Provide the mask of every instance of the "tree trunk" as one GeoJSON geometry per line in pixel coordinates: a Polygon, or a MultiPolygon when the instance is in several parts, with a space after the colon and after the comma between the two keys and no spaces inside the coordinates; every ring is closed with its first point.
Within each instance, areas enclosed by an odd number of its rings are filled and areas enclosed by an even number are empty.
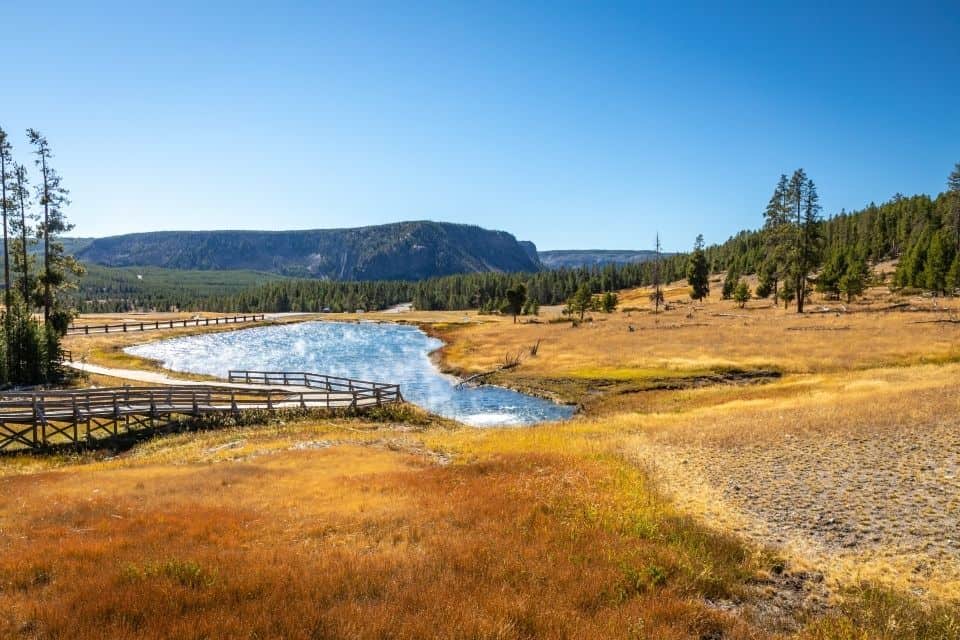
{"type": "Polygon", "coordinates": [[[2,205],[4,256],[4,280],[5,284],[4,297],[6,310],[9,310],[10,302],[10,281],[9,258],[8,221],[8,207],[5,159],[0,153],[0,182],[2,182],[2,205]]]}
{"type": "Polygon", "coordinates": [[[51,308],[50,283],[50,269],[49,220],[49,202],[48,179],[45,156],[41,156],[42,160],[42,168],[44,187],[44,227],[43,231],[44,249],[44,325],[48,324],[51,308]]]}
{"type": "Polygon", "coordinates": [[[25,204],[23,198],[23,189],[18,177],[18,190],[21,219],[21,229],[23,269],[23,283],[24,303],[29,311],[30,307],[29,290],[29,272],[27,236],[27,229],[25,213],[25,204]]]}

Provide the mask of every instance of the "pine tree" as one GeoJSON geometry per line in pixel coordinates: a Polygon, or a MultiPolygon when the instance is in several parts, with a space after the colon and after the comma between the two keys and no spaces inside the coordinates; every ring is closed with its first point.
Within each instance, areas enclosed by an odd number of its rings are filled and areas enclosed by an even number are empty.
{"type": "Polygon", "coordinates": [[[659,313],[660,306],[664,303],[664,295],[662,290],[661,273],[661,245],[658,232],[657,232],[655,240],[655,250],[656,254],[653,266],[652,279],[652,285],[655,290],[651,293],[650,300],[655,304],[655,313],[659,313]]]}
{"type": "Polygon", "coordinates": [[[766,268],[762,267],[760,272],[758,275],[758,284],[754,293],[757,298],[766,298],[775,292],[775,281],[772,275],[768,272],[766,268]]]}
{"type": "Polygon", "coordinates": [[[600,305],[602,311],[609,314],[615,310],[619,303],[618,297],[616,293],[608,291],[601,296],[600,305]]]}
{"type": "Polygon", "coordinates": [[[954,169],[948,177],[947,186],[950,207],[952,212],[954,231],[955,252],[960,254],[960,162],[958,162],[954,169]]]}
{"type": "Polygon", "coordinates": [[[721,297],[725,300],[731,299],[735,291],[737,284],[740,279],[740,273],[731,267],[727,272],[724,280],[721,297]]]}
{"type": "Polygon", "coordinates": [[[3,247],[5,307],[9,307],[11,286],[9,252],[10,246],[8,234],[8,215],[12,210],[12,203],[9,197],[12,193],[12,186],[11,182],[13,169],[12,149],[6,132],[0,127],[0,186],[0,209],[2,209],[3,241],[3,247]]]}
{"type": "Polygon", "coordinates": [[[510,313],[513,317],[513,322],[517,323],[517,316],[522,312],[527,296],[525,285],[519,283],[505,291],[506,301],[504,306],[500,311],[510,313]]]}
{"type": "Polygon", "coordinates": [[[744,308],[745,304],[750,299],[751,295],[749,287],[745,280],[740,280],[736,286],[733,294],[733,298],[740,308],[744,308]]]}
{"type": "Polygon", "coordinates": [[[948,271],[945,279],[946,281],[947,292],[952,295],[957,293],[960,288],[960,251],[957,250],[950,268],[948,271]]]}
{"type": "Polygon", "coordinates": [[[15,270],[21,274],[21,291],[23,298],[23,304],[28,305],[31,298],[32,284],[30,278],[30,267],[31,257],[29,251],[29,237],[32,231],[30,223],[33,219],[32,215],[28,214],[29,187],[26,168],[16,163],[14,167],[14,177],[15,181],[12,196],[18,209],[19,217],[14,216],[11,221],[11,231],[15,234],[19,233],[19,239],[14,241],[13,248],[15,270]]]}
{"type": "Polygon", "coordinates": [[[831,298],[836,298],[841,292],[840,285],[840,281],[846,273],[848,268],[847,252],[843,247],[839,247],[831,252],[817,279],[816,290],[831,298]]]}
{"type": "Polygon", "coordinates": [[[869,276],[869,269],[865,260],[858,257],[849,260],[845,271],[838,282],[838,290],[846,296],[847,303],[851,302],[853,298],[862,295],[866,289],[869,276]]]}
{"type": "Polygon", "coordinates": [[[695,300],[702,301],[705,297],[709,295],[709,268],[704,250],[704,240],[702,235],[698,235],[695,241],[694,250],[690,257],[688,265],[687,277],[688,283],[691,287],[690,297],[695,300]]]}
{"type": "MultiPolygon", "coordinates": [[[[822,237],[819,197],[814,182],[808,178],[802,185],[799,192],[798,225],[797,231],[798,243],[794,268],[795,272],[797,312],[802,313],[805,300],[808,294],[807,285],[810,274],[819,263],[821,251],[822,237]]],[[[802,169],[798,169],[794,175],[805,175],[802,169]]]]}
{"type": "Polygon", "coordinates": [[[582,321],[586,312],[591,309],[593,303],[591,290],[585,282],[577,290],[573,296],[568,302],[568,308],[571,313],[577,313],[582,321]]]}
{"type": "Polygon", "coordinates": [[[764,225],[763,229],[764,247],[764,257],[762,269],[773,293],[776,297],[778,284],[785,276],[788,264],[791,239],[790,206],[789,201],[790,187],[786,174],[782,174],[764,213],[764,225]]]}
{"type": "Polygon", "coordinates": [[[27,129],[29,143],[34,146],[35,163],[41,172],[41,182],[37,188],[38,199],[43,209],[42,221],[37,229],[43,244],[43,272],[41,277],[42,291],[42,303],[45,324],[52,326],[63,333],[69,323],[70,313],[65,309],[59,308],[55,293],[67,284],[67,271],[78,275],[82,274],[82,268],[72,257],[64,254],[63,247],[56,239],[62,234],[73,228],[64,215],[63,208],[69,204],[68,192],[62,185],[61,178],[49,163],[53,157],[47,139],[34,129],[27,129]]]}
{"type": "Polygon", "coordinates": [[[950,241],[947,236],[946,232],[938,232],[933,235],[926,256],[923,272],[923,286],[931,290],[934,294],[945,293],[947,288],[946,277],[953,258],[953,252],[950,241]]]}

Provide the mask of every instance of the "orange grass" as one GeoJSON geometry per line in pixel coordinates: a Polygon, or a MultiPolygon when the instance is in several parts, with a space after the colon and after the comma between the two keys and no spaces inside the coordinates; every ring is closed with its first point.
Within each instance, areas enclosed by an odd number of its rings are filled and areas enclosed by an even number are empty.
{"type": "Polygon", "coordinates": [[[3,478],[0,502],[4,551],[0,558],[2,618],[0,635],[51,638],[162,638],[173,637],[394,638],[655,637],[761,637],[744,622],[709,609],[695,595],[730,596],[730,587],[750,575],[753,560],[735,541],[705,532],[664,510],[653,520],[622,499],[611,483],[624,480],[610,464],[548,455],[505,455],[470,464],[436,467],[413,455],[345,444],[320,451],[287,452],[220,465],[156,466],[147,461],[119,468],[111,462],[78,474],[51,472],[3,478]]]}

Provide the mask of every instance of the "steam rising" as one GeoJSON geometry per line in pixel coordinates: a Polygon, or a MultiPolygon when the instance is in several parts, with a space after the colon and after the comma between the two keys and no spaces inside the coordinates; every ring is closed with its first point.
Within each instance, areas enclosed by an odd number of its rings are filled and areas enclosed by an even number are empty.
{"type": "Polygon", "coordinates": [[[382,382],[399,383],[405,398],[435,413],[478,427],[528,424],[568,418],[572,412],[571,408],[509,390],[487,386],[456,389],[456,379],[440,373],[429,359],[429,353],[442,346],[442,342],[425,334],[415,327],[391,324],[314,322],[255,328],[244,330],[171,339],[128,348],[127,353],[161,361],[166,368],[176,371],[225,377],[230,369],[305,371],[382,382]]]}

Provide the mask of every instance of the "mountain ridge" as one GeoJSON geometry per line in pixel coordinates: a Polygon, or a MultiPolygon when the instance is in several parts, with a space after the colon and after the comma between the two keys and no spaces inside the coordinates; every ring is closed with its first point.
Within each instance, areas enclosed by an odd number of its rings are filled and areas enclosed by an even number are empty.
{"type": "Polygon", "coordinates": [[[109,267],[143,266],[176,269],[207,270],[253,270],[290,276],[335,280],[417,280],[461,273],[488,272],[533,272],[541,269],[532,243],[522,243],[509,233],[470,225],[428,221],[406,221],[381,225],[351,228],[278,231],[241,230],[207,231],[155,231],[104,237],[81,242],[75,256],[82,261],[109,267]]]}

